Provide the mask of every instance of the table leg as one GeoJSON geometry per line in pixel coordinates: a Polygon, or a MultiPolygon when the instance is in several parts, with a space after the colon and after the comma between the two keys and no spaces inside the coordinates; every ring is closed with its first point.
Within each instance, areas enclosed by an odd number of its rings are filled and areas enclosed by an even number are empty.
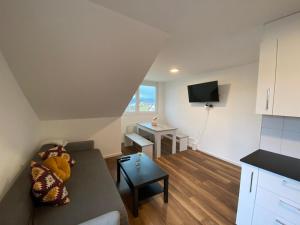
{"type": "Polygon", "coordinates": [[[176,152],[176,135],[175,131],[172,135],[172,154],[175,154],[176,152]]]}
{"type": "Polygon", "coordinates": [[[155,154],[156,158],[162,157],[161,156],[161,135],[157,134],[153,135],[155,136],[155,154]]]}
{"type": "Polygon", "coordinates": [[[168,203],[168,177],[164,179],[164,202],[167,203],[168,203]]]}
{"type": "Polygon", "coordinates": [[[134,188],[133,193],[133,213],[134,217],[137,217],[138,215],[138,188],[134,188]]]}
{"type": "Polygon", "coordinates": [[[119,159],[117,159],[117,183],[121,182],[120,181],[120,166],[119,159]]]}

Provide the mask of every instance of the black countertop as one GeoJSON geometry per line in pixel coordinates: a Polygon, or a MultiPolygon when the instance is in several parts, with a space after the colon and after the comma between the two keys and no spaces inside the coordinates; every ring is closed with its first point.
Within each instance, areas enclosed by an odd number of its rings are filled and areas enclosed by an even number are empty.
{"type": "Polygon", "coordinates": [[[292,179],[299,181],[300,181],[300,159],[295,158],[263,150],[258,150],[241,159],[240,161],[254,166],[283,176],[292,179]]]}

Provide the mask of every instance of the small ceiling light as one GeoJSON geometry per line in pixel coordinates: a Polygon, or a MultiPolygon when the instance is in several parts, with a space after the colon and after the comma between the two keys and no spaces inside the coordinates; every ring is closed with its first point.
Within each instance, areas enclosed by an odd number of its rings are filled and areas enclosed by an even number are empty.
{"type": "Polygon", "coordinates": [[[172,72],[174,74],[179,72],[179,69],[175,68],[173,68],[169,70],[171,74],[172,72]]]}

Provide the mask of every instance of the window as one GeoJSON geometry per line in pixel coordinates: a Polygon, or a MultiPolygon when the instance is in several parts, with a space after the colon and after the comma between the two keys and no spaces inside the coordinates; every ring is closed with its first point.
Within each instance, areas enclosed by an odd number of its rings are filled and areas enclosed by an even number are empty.
{"type": "Polygon", "coordinates": [[[153,84],[142,84],[137,91],[134,96],[133,96],[126,109],[126,112],[156,112],[157,110],[157,86],[153,84]]]}
{"type": "Polygon", "coordinates": [[[136,94],[132,97],[131,101],[130,101],[128,106],[127,107],[126,111],[129,112],[135,112],[136,110],[136,94]]]}
{"type": "Polygon", "coordinates": [[[142,112],[155,112],[156,110],[156,88],[155,86],[151,86],[141,85],[139,89],[139,111],[142,112]]]}

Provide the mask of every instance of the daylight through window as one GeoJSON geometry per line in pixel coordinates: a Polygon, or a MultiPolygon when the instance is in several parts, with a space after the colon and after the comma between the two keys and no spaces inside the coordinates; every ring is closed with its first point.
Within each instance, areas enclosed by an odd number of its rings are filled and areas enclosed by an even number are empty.
{"type": "Polygon", "coordinates": [[[127,107],[126,112],[156,112],[157,108],[157,89],[156,85],[153,85],[141,84],[138,90],[132,98],[127,107]]]}

